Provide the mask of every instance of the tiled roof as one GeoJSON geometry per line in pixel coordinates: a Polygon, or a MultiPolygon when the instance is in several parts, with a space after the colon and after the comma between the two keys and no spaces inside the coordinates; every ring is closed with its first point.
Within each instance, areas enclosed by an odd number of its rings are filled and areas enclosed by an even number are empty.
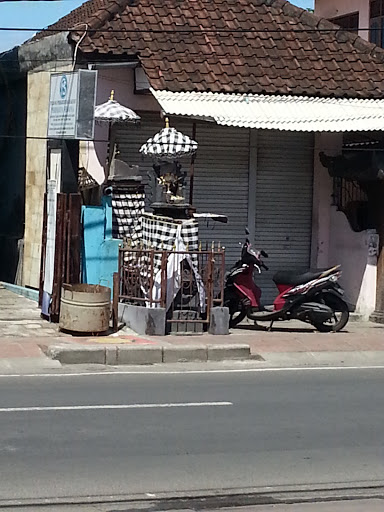
{"type": "Polygon", "coordinates": [[[384,98],[384,51],[352,34],[337,30],[336,26],[282,0],[166,0],[90,0],[50,27],[59,30],[69,29],[77,24],[79,31],[69,36],[76,42],[82,36],[85,22],[92,31],[79,43],[82,53],[129,56],[138,55],[152,87],[157,90],[231,92],[262,94],[284,94],[368,98],[384,98]]]}

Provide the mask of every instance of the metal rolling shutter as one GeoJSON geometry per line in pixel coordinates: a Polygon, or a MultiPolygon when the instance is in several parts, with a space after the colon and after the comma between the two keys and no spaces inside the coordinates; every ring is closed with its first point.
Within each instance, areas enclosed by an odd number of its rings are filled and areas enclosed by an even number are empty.
{"type": "Polygon", "coordinates": [[[257,160],[256,193],[255,247],[265,250],[270,255],[266,263],[269,268],[268,272],[264,271],[256,279],[263,292],[263,304],[269,303],[275,299],[277,290],[272,280],[274,273],[279,270],[286,270],[307,269],[310,264],[310,255],[312,212],[313,176],[313,148],[314,142],[313,135],[304,133],[271,131],[258,131],[258,155],[257,160]]]}
{"type": "Polygon", "coordinates": [[[205,212],[223,214],[228,216],[228,224],[211,221],[207,222],[202,220],[199,223],[199,235],[201,240],[210,244],[214,241],[219,242],[226,248],[226,263],[228,267],[240,258],[241,248],[239,244],[244,239],[244,229],[248,221],[248,189],[249,145],[249,130],[247,129],[219,126],[213,123],[197,123],[196,138],[199,144],[195,166],[194,197],[194,204],[198,212],[205,212]]]}
{"type": "MultiPolygon", "coordinates": [[[[197,122],[196,131],[196,139],[199,144],[195,165],[194,194],[194,204],[198,212],[204,212],[224,214],[228,216],[228,224],[223,224],[218,222],[199,220],[199,237],[205,248],[205,243],[211,245],[212,241],[219,242],[226,247],[226,259],[227,265],[233,264],[240,256],[240,248],[239,243],[244,239],[244,229],[247,224],[248,204],[249,130],[229,127],[221,127],[213,123],[203,122],[197,122]]],[[[143,159],[139,153],[139,149],[144,142],[164,126],[164,122],[156,114],[140,112],[141,122],[140,127],[130,126],[119,126],[115,128],[114,136],[118,142],[122,159],[130,164],[139,165],[144,175],[152,166],[151,160],[147,158],[143,159]]],[[[171,118],[171,126],[192,137],[192,120],[171,118]]],[[[188,170],[187,181],[189,185],[189,177],[190,159],[186,158],[182,160],[184,170],[188,170]]],[[[146,189],[149,205],[152,201],[151,194],[154,184],[150,182],[146,189]]],[[[189,197],[189,187],[187,186],[185,195],[187,202],[189,197]]]]}

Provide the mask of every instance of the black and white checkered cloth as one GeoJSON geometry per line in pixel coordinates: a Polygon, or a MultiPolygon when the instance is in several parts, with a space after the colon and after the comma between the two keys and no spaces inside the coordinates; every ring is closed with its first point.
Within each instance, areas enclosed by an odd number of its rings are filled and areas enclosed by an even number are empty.
{"type": "Polygon", "coordinates": [[[170,160],[172,161],[176,158],[191,155],[195,153],[198,146],[197,142],[173,128],[164,128],[154,136],[147,140],[147,141],[140,149],[140,151],[143,155],[152,157],[161,160],[170,160]]]}
{"type": "Polygon", "coordinates": [[[124,240],[130,240],[133,246],[142,239],[141,224],[141,219],[144,212],[145,202],[145,194],[140,192],[129,192],[126,190],[117,188],[113,188],[112,195],[112,232],[113,238],[124,240]]]}
{"type": "Polygon", "coordinates": [[[122,105],[116,101],[111,99],[106,102],[102,104],[95,107],[95,119],[99,121],[118,122],[136,122],[141,119],[134,111],[122,105]]]}
{"type": "MultiPolygon", "coordinates": [[[[176,221],[171,219],[167,219],[148,213],[144,213],[142,217],[141,228],[141,232],[144,249],[150,249],[170,251],[174,250],[177,230],[181,225],[181,237],[185,246],[188,251],[198,251],[198,224],[196,220],[192,219],[176,221]]],[[[155,254],[154,266],[155,270],[155,274],[161,267],[161,254],[155,254]]]]}

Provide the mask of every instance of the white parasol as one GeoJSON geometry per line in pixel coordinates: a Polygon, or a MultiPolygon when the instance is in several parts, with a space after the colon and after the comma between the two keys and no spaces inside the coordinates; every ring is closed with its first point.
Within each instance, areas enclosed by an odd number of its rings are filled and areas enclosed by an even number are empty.
{"type": "Polygon", "coordinates": [[[96,121],[108,123],[108,138],[109,144],[108,149],[107,168],[109,173],[111,162],[115,148],[113,143],[112,150],[110,146],[111,142],[111,128],[112,124],[121,123],[138,123],[141,118],[131,109],[122,105],[115,100],[114,99],[114,90],[112,90],[108,101],[95,107],[94,117],[96,121]]]}
{"type": "Polygon", "coordinates": [[[175,129],[169,127],[168,119],[166,117],[166,127],[149,139],[147,141],[140,149],[140,151],[143,155],[151,157],[157,160],[172,161],[176,160],[181,157],[194,155],[198,147],[198,143],[175,129]]]}
{"type": "Polygon", "coordinates": [[[134,111],[129,108],[122,105],[115,100],[114,99],[114,91],[111,91],[111,95],[109,100],[102,104],[95,107],[95,120],[99,121],[103,121],[111,123],[135,123],[140,121],[140,117],[134,111]]]}

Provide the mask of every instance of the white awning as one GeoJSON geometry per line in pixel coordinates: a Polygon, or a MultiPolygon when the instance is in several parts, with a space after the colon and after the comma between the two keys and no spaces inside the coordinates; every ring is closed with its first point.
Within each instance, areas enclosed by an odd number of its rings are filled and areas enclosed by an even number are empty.
{"type": "Polygon", "coordinates": [[[221,125],[261,129],[271,129],[289,131],[318,132],[380,131],[384,129],[384,100],[326,98],[278,95],[274,96],[245,94],[233,94],[202,92],[177,92],[150,90],[166,114],[185,116],[197,119],[214,121],[221,125]]]}

